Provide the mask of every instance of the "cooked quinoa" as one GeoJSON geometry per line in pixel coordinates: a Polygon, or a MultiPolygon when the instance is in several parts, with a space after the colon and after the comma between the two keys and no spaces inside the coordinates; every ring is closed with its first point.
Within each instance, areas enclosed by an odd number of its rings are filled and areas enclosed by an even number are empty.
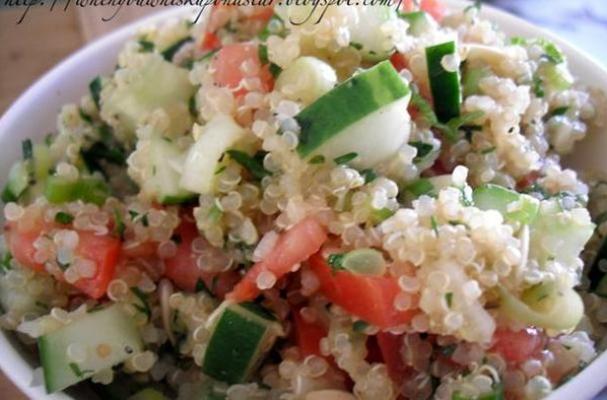
{"type": "Polygon", "coordinates": [[[401,9],[385,6],[330,7],[324,16],[303,7],[241,7],[216,5],[204,24],[181,19],[141,29],[121,50],[114,73],[95,78],[79,104],[66,104],[58,115],[56,132],[40,143],[23,142],[23,158],[12,167],[4,192],[4,233],[0,241],[0,326],[15,333],[41,359],[35,380],[52,392],[87,384],[103,398],[144,400],[165,398],[192,399],[370,400],[415,399],[542,399],[590,363],[607,344],[607,245],[607,184],[599,175],[583,175],[561,164],[561,157],[575,150],[575,143],[604,128],[605,95],[581,84],[569,71],[566,58],[556,45],[543,38],[509,37],[493,23],[480,17],[478,5],[450,11],[436,1],[406,2],[401,9]]]}

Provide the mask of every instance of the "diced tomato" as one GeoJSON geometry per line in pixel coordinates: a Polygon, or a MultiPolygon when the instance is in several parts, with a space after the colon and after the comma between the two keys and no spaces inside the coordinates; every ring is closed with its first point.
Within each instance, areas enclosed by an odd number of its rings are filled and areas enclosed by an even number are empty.
{"type": "Polygon", "coordinates": [[[320,323],[311,323],[304,320],[300,313],[300,309],[296,309],[292,311],[294,325],[293,329],[296,343],[304,357],[311,355],[321,355],[319,343],[321,339],[327,336],[327,328],[320,323]]]}
{"type": "Polygon", "coordinates": [[[211,51],[216,49],[220,47],[221,45],[221,41],[217,35],[215,33],[211,32],[206,32],[201,43],[201,49],[207,51],[211,51]]]}
{"type": "Polygon", "coordinates": [[[393,381],[400,384],[406,377],[410,375],[412,371],[411,367],[407,366],[404,361],[403,353],[402,349],[404,345],[403,335],[396,335],[386,332],[379,332],[377,335],[377,342],[382,355],[383,361],[388,369],[388,373],[393,381]]]}
{"type": "Polygon", "coordinates": [[[402,53],[396,52],[390,57],[390,61],[394,68],[398,71],[400,71],[408,67],[408,62],[404,55],[402,53]]]}
{"type": "Polygon", "coordinates": [[[333,272],[320,252],[310,258],[310,265],[320,281],[320,290],[330,300],[350,313],[355,315],[367,322],[384,329],[394,327],[409,322],[415,314],[414,310],[399,311],[394,308],[394,300],[400,289],[397,282],[394,278],[385,276],[367,276],[359,275],[346,271],[339,271],[333,272]]]}
{"type": "Polygon", "coordinates": [[[256,282],[257,278],[262,271],[271,271],[278,279],[290,272],[293,266],[306,260],[319,249],[327,239],[327,234],[325,228],[321,226],[317,220],[311,217],[298,223],[286,232],[282,234],[274,248],[263,261],[256,263],[247,273],[234,289],[227,297],[238,302],[251,300],[258,296],[260,292],[256,282]]]}
{"type": "Polygon", "coordinates": [[[192,250],[192,242],[199,237],[199,233],[194,222],[184,218],[175,231],[175,235],[179,237],[180,243],[178,244],[176,254],[172,257],[165,260],[165,276],[170,280],[178,287],[183,290],[194,291],[199,280],[203,281],[207,288],[211,289],[216,296],[222,297],[233,288],[239,278],[239,274],[234,271],[219,274],[206,272],[200,269],[197,264],[197,256],[192,250]]]}
{"type": "Polygon", "coordinates": [[[519,179],[516,184],[516,190],[521,191],[532,186],[541,176],[541,173],[538,171],[531,171],[526,175],[519,179]]]}
{"type": "MultiPolygon", "coordinates": [[[[106,235],[97,235],[88,231],[78,231],[79,239],[78,245],[74,253],[75,257],[80,257],[96,262],[97,271],[94,277],[80,279],[73,285],[92,298],[98,299],[105,294],[107,287],[113,276],[120,252],[121,243],[119,239],[106,235]]],[[[23,266],[41,272],[45,271],[44,265],[36,262],[34,256],[36,252],[34,243],[39,237],[52,228],[52,224],[45,225],[41,219],[24,227],[14,223],[8,223],[6,231],[7,243],[14,258],[23,266]]],[[[61,275],[57,279],[64,279],[61,275]]]]}
{"type": "Polygon", "coordinates": [[[121,244],[120,239],[106,235],[97,235],[91,232],[83,231],[79,233],[79,244],[75,252],[76,255],[95,262],[97,267],[97,272],[95,276],[91,278],[84,278],[75,282],[73,285],[92,298],[98,299],[104,296],[108,286],[113,277],[117,262],[120,254],[121,244]]]}
{"type": "Polygon", "coordinates": [[[544,346],[545,342],[544,336],[538,329],[529,327],[519,331],[515,331],[504,329],[499,329],[494,333],[493,344],[490,351],[498,353],[507,361],[514,363],[524,361],[539,353],[544,346]]]}
{"type": "Polygon", "coordinates": [[[126,258],[134,259],[141,258],[153,258],[157,256],[158,242],[147,241],[147,242],[139,243],[135,245],[130,245],[128,244],[122,248],[122,255],[126,258]]]}
{"type": "MultiPolygon", "coordinates": [[[[441,0],[419,0],[419,9],[428,13],[432,16],[435,20],[440,22],[443,18],[446,12],[446,8],[441,0]]],[[[413,11],[416,9],[414,0],[405,0],[402,8],[406,11],[413,11]]]]}
{"type": "MultiPolygon", "coordinates": [[[[266,92],[271,90],[273,85],[273,78],[268,65],[262,65],[258,53],[258,45],[254,43],[236,43],[223,46],[212,59],[211,64],[214,80],[217,85],[235,89],[241,85],[241,81],[246,78],[259,78],[261,81],[261,89],[266,92]]],[[[247,93],[246,88],[240,88],[235,93],[236,96],[241,96],[247,93]]]]}

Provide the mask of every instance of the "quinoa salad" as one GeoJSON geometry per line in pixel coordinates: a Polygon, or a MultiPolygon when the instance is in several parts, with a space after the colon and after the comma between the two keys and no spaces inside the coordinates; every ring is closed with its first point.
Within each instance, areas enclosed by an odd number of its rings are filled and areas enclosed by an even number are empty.
{"type": "Polygon", "coordinates": [[[576,142],[605,128],[605,95],[578,82],[559,47],[542,37],[508,37],[495,24],[480,17],[480,2],[450,10],[437,0],[405,1],[398,6],[238,6],[215,4],[204,23],[183,18],[140,29],[119,53],[114,72],[94,78],[79,103],[63,105],[53,132],[40,141],[24,140],[22,158],[10,168],[2,194],[4,223],[0,243],[0,327],[13,333],[40,362],[32,379],[49,393],[89,391],[85,398],[145,400],[179,399],[372,400],[421,399],[469,400],[538,399],[548,395],[590,363],[607,344],[607,244],[607,179],[561,165],[561,157],[575,150],[576,142]]]}

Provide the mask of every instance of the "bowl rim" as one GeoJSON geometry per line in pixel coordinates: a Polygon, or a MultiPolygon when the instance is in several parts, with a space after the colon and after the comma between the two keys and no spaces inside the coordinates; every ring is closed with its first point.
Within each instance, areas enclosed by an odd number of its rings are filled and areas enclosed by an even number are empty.
{"type": "MultiPolygon", "coordinates": [[[[184,15],[199,8],[185,7],[177,7],[157,11],[147,16],[138,19],[102,36],[71,54],[36,80],[17,99],[5,112],[0,119],[0,139],[9,134],[8,127],[15,124],[17,120],[26,115],[30,104],[39,94],[51,89],[55,83],[69,70],[89,59],[96,54],[101,54],[103,50],[124,42],[135,33],[138,28],[151,24],[159,23],[163,20],[184,15]]],[[[0,368],[9,379],[29,398],[43,400],[76,400],[63,392],[47,395],[42,385],[33,386],[32,381],[35,369],[30,365],[13,344],[14,340],[11,333],[0,329],[0,368]]],[[[586,52],[553,33],[537,26],[523,19],[489,5],[482,4],[481,16],[496,22],[503,30],[508,31],[507,26],[515,26],[523,31],[522,35],[530,34],[547,38],[559,45],[573,64],[597,71],[607,79],[607,68],[586,52]]],[[[550,394],[548,400],[588,399],[597,394],[607,383],[607,377],[601,382],[599,378],[607,367],[607,352],[602,352],[593,361],[571,380],[550,394]]],[[[445,0],[447,6],[456,8],[471,4],[471,2],[459,0],[445,0]]]]}

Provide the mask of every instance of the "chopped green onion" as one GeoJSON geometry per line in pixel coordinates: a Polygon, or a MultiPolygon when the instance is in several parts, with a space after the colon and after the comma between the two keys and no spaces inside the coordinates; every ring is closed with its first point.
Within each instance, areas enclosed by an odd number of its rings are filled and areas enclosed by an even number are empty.
{"type": "Polygon", "coordinates": [[[61,211],[55,215],[55,222],[65,225],[69,224],[74,221],[74,216],[71,214],[61,211]]]}
{"type": "Polygon", "coordinates": [[[334,159],[334,162],[338,165],[339,165],[345,164],[353,160],[358,157],[358,153],[352,152],[351,152],[338,157],[334,159]]]}
{"type": "Polygon", "coordinates": [[[102,85],[101,78],[98,76],[92,80],[89,84],[89,90],[92,98],[94,102],[98,109],[100,109],[100,94],[102,89],[102,85]]]}
{"type": "Polygon", "coordinates": [[[434,186],[429,179],[425,178],[420,178],[412,183],[406,187],[406,191],[410,192],[416,198],[417,198],[423,195],[435,196],[436,195],[434,186]]]}
{"type": "Polygon", "coordinates": [[[140,39],[138,42],[142,52],[153,52],[155,47],[154,43],[145,39],[140,39]]]}
{"type": "Polygon", "coordinates": [[[370,169],[365,169],[360,172],[360,173],[363,177],[365,181],[365,184],[369,183],[375,180],[378,176],[376,172],[374,170],[370,169]]]}
{"type": "Polygon", "coordinates": [[[186,37],[181,39],[163,51],[162,50],[161,54],[165,60],[171,62],[175,54],[181,49],[183,45],[194,40],[193,39],[192,37],[186,37]]]}
{"type": "Polygon", "coordinates": [[[445,294],[445,299],[448,307],[451,308],[452,306],[453,293],[451,292],[449,292],[445,294]]]}

